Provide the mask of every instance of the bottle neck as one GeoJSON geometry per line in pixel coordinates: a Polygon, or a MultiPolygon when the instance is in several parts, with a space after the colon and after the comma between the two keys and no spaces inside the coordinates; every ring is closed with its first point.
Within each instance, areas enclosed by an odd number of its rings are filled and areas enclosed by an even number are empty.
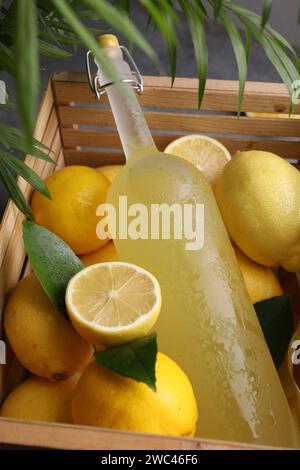
{"type": "MultiPolygon", "coordinates": [[[[106,53],[116,69],[118,77],[120,81],[120,85],[114,84],[107,87],[106,90],[114,117],[125,155],[127,161],[136,158],[140,158],[158,152],[152,137],[134,90],[131,83],[121,82],[121,80],[126,80],[131,79],[131,72],[128,65],[123,59],[122,51],[117,47],[110,47],[105,49],[106,53]]],[[[98,70],[98,74],[101,84],[109,83],[110,79],[105,74],[97,62],[98,70]]]]}

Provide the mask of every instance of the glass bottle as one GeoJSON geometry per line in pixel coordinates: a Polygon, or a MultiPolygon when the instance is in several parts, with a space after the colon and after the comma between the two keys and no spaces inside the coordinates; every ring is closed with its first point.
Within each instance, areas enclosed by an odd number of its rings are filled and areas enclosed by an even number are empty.
{"type": "MultiPolygon", "coordinates": [[[[104,35],[99,38],[100,46],[117,71],[118,81],[123,81],[121,88],[117,83],[110,84],[106,89],[126,158],[126,164],[120,171],[110,187],[108,202],[115,206],[119,223],[115,245],[120,260],[134,263],[147,269],[158,278],[162,291],[162,308],[156,328],[159,350],[167,354],[181,366],[191,380],[197,400],[199,413],[198,437],[290,447],[297,445],[297,438],[288,404],[253,307],[247,294],[233,250],[211,189],[205,178],[199,170],[183,159],[160,152],[156,147],[131,84],[132,75],[115,35],[104,35]],[[146,237],[142,229],[140,238],[132,239],[122,231],[121,223],[127,215],[119,210],[120,196],[127,196],[127,208],[134,204],[143,204],[150,215],[153,204],[179,205],[182,209],[186,205],[196,208],[196,204],[204,206],[204,245],[200,250],[187,250],[188,237],[163,239],[161,227],[158,235],[146,237]]],[[[97,75],[101,84],[106,84],[111,81],[97,61],[98,70],[97,75]]],[[[195,209],[192,221],[193,228],[197,222],[195,209]]]]}

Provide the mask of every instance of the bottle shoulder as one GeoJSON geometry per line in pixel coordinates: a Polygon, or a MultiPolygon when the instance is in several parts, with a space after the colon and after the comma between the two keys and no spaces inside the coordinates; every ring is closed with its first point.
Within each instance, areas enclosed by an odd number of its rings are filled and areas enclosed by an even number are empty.
{"type": "Polygon", "coordinates": [[[161,153],[153,154],[145,157],[130,160],[119,172],[110,188],[108,199],[116,201],[120,195],[127,195],[129,203],[138,202],[147,204],[152,203],[183,203],[195,201],[207,204],[211,204],[214,199],[210,185],[202,173],[192,164],[181,158],[161,153]]]}
{"type": "Polygon", "coordinates": [[[131,171],[129,172],[137,171],[141,172],[143,170],[151,172],[157,172],[166,173],[166,175],[172,174],[175,179],[178,177],[186,177],[190,176],[204,182],[205,186],[208,183],[201,171],[191,163],[180,157],[158,151],[157,153],[150,154],[141,158],[134,158],[125,165],[124,170],[131,171]]]}

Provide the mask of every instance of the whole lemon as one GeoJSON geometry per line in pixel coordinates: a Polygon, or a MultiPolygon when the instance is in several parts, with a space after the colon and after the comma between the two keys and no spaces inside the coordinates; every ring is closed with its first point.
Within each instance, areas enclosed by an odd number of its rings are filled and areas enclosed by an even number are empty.
{"type": "Polygon", "coordinates": [[[114,261],[119,261],[118,257],[113,241],[110,241],[110,242],[100,249],[82,256],[80,258],[82,262],[85,266],[87,266],[98,263],[114,261]]]}
{"type": "Polygon", "coordinates": [[[76,254],[84,254],[98,249],[105,244],[108,240],[102,240],[97,237],[96,230],[97,224],[100,219],[96,214],[97,207],[105,202],[108,189],[110,184],[108,180],[105,176],[95,169],[83,166],[67,166],[55,172],[46,179],[45,182],[51,194],[51,200],[47,198],[37,191],[34,192],[31,202],[31,206],[33,211],[36,223],[41,225],[53,232],[65,241],[76,254]]]}
{"type": "Polygon", "coordinates": [[[293,272],[300,268],[300,174],[298,170],[282,158],[272,153],[259,151],[238,152],[234,157],[225,167],[216,185],[215,193],[218,204],[230,237],[247,256],[258,263],[269,267],[282,266],[287,270],[293,272]]]}
{"type": "Polygon", "coordinates": [[[258,264],[249,259],[244,253],[235,246],[234,249],[248,293],[253,304],[260,301],[273,297],[282,295],[283,291],[274,271],[270,268],[258,264]]]}
{"type": "Polygon", "coordinates": [[[9,297],[4,316],[4,325],[7,336],[13,350],[20,362],[34,374],[53,380],[60,380],[68,378],[83,368],[89,361],[93,351],[91,346],[86,343],[76,332],[68,321],[56,310],[44,291],[35,275],[31,274],[19,282],[9,297]]]}
{"type": "Polygon", "coordinates": [[[122,165],[107,165],[97,168],[98,172],[99,171],[112,183],[120,169],[124,166],[122,165]]]}
{"type": "Polygon", "coordinates": [[[88,366],[83,373],[73,393],[72,408],[73,421],[77,424],[89,425],[117,429],[141,432],[183,436],[191,436],[195,434],[197,419],[197,407],[195,397],[190,382],[185,374],[174,361],[162,353],[158,353],[156,365],[157,392],[152,391],[146,384],[121,376],[102,366],[95,361],[88,366]]]}
{"type": "Polygon", "coordinates": [[[8,396],[1,407],[0,416],[5,417],[28,420],[35,420],[57,422],[72,423],[71,410],[71,403],[72,395],[76,382],[72,380],[69,380],[57,383],[37,376],[32,376],[15,388],[8,396]]]}

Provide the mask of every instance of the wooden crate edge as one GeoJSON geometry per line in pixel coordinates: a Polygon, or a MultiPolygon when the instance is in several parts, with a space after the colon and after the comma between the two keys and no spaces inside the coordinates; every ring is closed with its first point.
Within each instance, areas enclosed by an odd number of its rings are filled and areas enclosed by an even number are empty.
{"type": "Polygon", "coordinates": [[[109,429],[104,429],[86,426],[81,426],[70,424],[50,423],[18,420],[7,418],[0,418],[0,442],[6,444],[41,447],[46,448],[72,450],[156,450],[162,449],[175,450],[266,450],[272,448],[265,446],[259,446],[240,443],[201,439],[128,432],[109,429]]]}
{"type": "MultiPolygon", "coordinates": [[[[146,86],[157,88],[179,88],[198,90],[198,79],[187,77],[176,77],[172,87],[171,78],[167,76],[160,76],[144,75],[143,78],[146,86]]],[[[288,91],[286,87],[283,83],[268,82],[252,81],[248,81],[245,86],[245,93],[261,93],[274,94],[289,97],[288,91]]],[[[207,79],[205,91],[212,90],[220,91],[224,93],[231,92],[238,94],[239,90],[239,82],[235,80],[207,79]]],[[[88,85],[86,73],[78,72],[70,72],[65,71],[54,73],[52,77],[53,82],[63,82],[86,83],[88,85]]]]}

